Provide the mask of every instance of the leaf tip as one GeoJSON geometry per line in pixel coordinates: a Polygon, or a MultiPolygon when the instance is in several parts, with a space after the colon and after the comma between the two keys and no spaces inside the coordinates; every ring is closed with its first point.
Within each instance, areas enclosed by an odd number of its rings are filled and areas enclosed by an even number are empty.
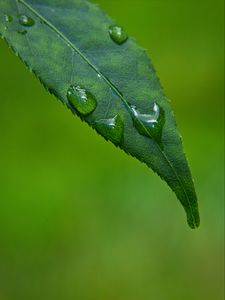
{"type": "Polygon", "coordinates": [[[199,228],[200,224],[200,218],[198,208],[195,208],[194,212],[193,209],[191,212],[187,212],[187,220],[188,224],[191,229],[195,229],[199,228]]]}

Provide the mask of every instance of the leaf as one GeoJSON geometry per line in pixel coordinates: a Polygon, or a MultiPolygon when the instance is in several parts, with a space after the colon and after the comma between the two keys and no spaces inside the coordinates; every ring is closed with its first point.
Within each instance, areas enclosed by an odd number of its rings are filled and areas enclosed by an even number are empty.
{"type": "Polygon", "coordinates": [[[168,100],[164,94],[151,62],[147,56],[145,50],[138,46],[132,38],[127,36],[126,32],[95,5],[83,0],[1,0],[0,7],[0,33],[14,51],[35,74],[49,91],[64,103],[71,111],[98,131],[106,140],[110,140],[117,146],[146,164],[168,183],[185,209],[189,226],[193,228],[199,227],[199,217],[197,199],[191,175],[182,147],[181,139],[177,130],[174,117],[168,100]]]}

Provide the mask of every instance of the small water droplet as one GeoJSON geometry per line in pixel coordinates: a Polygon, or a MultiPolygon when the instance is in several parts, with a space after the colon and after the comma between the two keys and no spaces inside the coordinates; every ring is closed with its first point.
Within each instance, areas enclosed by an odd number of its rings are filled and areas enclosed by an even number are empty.
{"type": "Polygon", "coordinates": [[[109,27],[109,34],[112,40],[118,44],[120,45],[124,43],[128,39],[128,35],[126,33],[123,29],[123,28],[117,25],[113,25],[109,27]]]}
{"type": "Polygon", "coordinates": [[[118,113],[115,117],[107,119],[102,119],[95,122],[96,128],[106,139],[111,141],[115,144],[117,145],[121,143],[123,138],[124,126],[123,120],[122,119],[118,113]]]}
{"type": "Polygon", "coordinates": [[[27,32],[27,30],[23,29],[16,31],[20,34],[25,35],[27,32]]]}
{"type": "Polygon", "coordinates": [[[67,98],[71,105],[75,108],[77,112],[83,115],[87,115],[91,113],[96,109],[97,105],[97,103],[95,97],[88,91],[84,88],[79,86],[71,85],[68,90],[67,93],[67,98]]]}
{"type": "Polygon", "coordinates": [[[5,21],[8,22],[12,22],[13,21],[13,17],[9,15],[5,15],[5,21]]]}
{"type": "Polygon", "coordinates": [[[34,25],[35,23],[35,21],[30,17],[24,14],[20,14],[19,17],[19,23],[24,26],[30,27],[34,25]]]}
{"type": "Polygon", "coordinates": [[[165,116],[164,111],[157,103],[153,103],[152,112],[149,114],[143,114],[139,112],[135,106],[131,106],[131,110],[133,115],[133,119],[134,125],[140,134],[150,137],[151,137],[156,140],[160,145],[161,143],[162,130],[165,122],[165,116]]]}

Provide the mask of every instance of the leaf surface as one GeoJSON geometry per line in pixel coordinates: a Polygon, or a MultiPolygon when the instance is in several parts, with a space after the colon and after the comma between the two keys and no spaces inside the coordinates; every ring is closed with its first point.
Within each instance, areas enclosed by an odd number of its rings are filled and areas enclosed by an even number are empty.
{"type": "Polygon", "coordinates": [[[0,34],[14,51],[35,74],[49,91],[64,103],[71,111],[98,131],[105,139],[109,140],[129,154],[144,162],[164,180],[165,180],[174,192],[186,211],[188,223],[192,229],[199,226],[199,217],[197,199],[191,174],[182,147],[182,143],[169,102],[164,93],[151,62],[145,51],[110,18],[96,5],[83,0],[0,0],[0,34]]]}

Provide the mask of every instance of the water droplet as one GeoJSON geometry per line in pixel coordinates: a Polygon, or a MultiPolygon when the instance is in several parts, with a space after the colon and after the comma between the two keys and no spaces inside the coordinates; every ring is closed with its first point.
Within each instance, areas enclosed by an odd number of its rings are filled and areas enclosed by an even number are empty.
{"type": "Polygon", "coordinates": [[[128,35],[126,33],[123,29],[123,28],[117,25],[113,25],[109,27],[109,32],[110,36],[114,42],[115,42],[120,45],[124,43],[128,39],[128,35]]]}
{"type": "Polygon", "coordinates": [[[124,124],[122,119],[118,113],[115,117],[107,119],[102,119],[95,122],[96,128],[106,139],[111,141],[115,144],[117,145],[121,143],[123,138],[124,126],[124,124]]]}
{"type": "Polygon", "coordinates": [[[24,14],[20,14],[19,17],[19,23],[24,26],[30,27],[34,25],[35,21],[31,18],[28,16],[24,14]]]}
{"type": "Polygon", "coordinates": [[[9,15],[5,15],[5,21],[8,22],[12,22],[13,21],[13,17],[9,15]]]}
{"type": "Polygon", "coordinates": [[[77,86],[71,85],[68,90],[67,93],[67,98],[71,105],[75,108],[77,112],[83,115],[87,115],[91,113],[96,109],[97,105],[96,99],[95,98],[90,92],[83,88],[79,86],[77,86]]]}
{"type": "Polygon", "coordinates": [[[25,35],[27,32],[27,30],[23,29],[22,30],[18,30],[17,32],[23,35],[25,35]]]}
{"type": "Polygon", "coordinates": [[[133,119],[134,125],[140,134],[150,137],[154,138],[161,146],[161,141],[162,131],[165,121],[165,116],[164,111],[157,103],[153,103],[152,112],[149,114],[141,114],[137,109],[135,106],[131,106],[131,110],[133,115],[133,119]]]}

